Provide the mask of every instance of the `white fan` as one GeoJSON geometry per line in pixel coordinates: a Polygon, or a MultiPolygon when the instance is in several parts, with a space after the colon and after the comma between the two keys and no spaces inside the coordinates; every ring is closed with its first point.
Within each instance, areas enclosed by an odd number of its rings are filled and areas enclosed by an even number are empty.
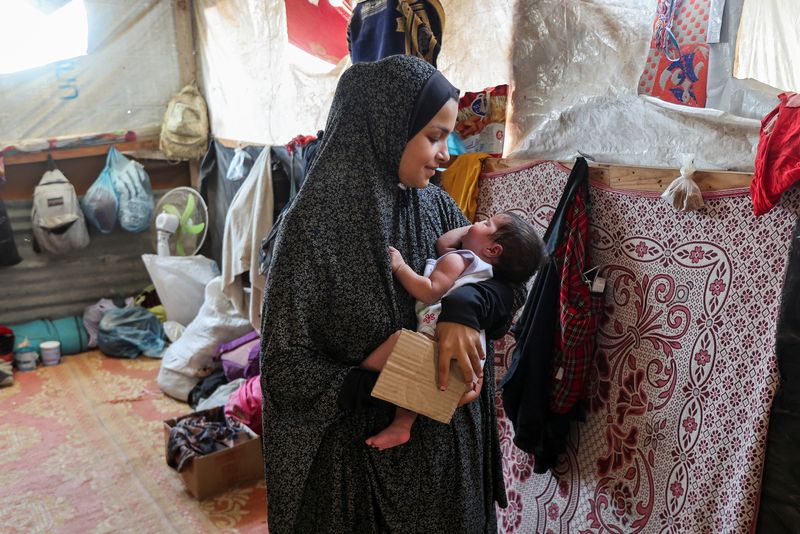
{"type": "Polygon", "coordinates": [[[207,207],[200,194],[194,189],[190,187],[179,187],[166,193],[159,201],[154,211],[155,221],[155,248],[159,256],[190,256],[196,254],[202,245],[207,232],[208,220],[208,212],[207,207]]]}

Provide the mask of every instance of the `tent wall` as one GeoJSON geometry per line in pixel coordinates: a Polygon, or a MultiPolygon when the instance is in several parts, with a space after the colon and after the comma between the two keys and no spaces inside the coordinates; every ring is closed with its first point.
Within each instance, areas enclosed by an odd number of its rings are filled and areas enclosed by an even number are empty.
{"type": "Polygon", "coordinates": [[[709,86],[710,100],[722,109],[695,109],[672,105],[651,97],[637,96],[637,84],[642,73],[653,29],[657,1],[624,0],[601,2],[587,2],[576,0],[519,0],[515,17],[512,108],[507,129],[506,153],[513,157],[571,159],[580,151],[602,162],[667,167],[677,167],[679,153],[695,153],[697,168],[752,171],[759,130],[759,119],[777,104],[777,90],[764,86],[732,81],[732,47],[743,0],[728,0],[720,44],[711,45],[713,84],[709,86]]]}
{"type": "Polygon", "coordinates": [[[180,73],[178,57],[178,36],[172,0],[150,0],[146,2],[111,2],[100,0],[85,0],[89,26],[89,49],[87,55],[12,74],[0,75],[0,148],[11,145],[37,150],[45,139],[132,130],[141,136],[157,134],[167,102],[180,88],[180,73]]]}
{"type": "MultiPolygon", "coordinates": [[[[197,0],[193,2],[196,27],[195,39],[202,86],[209,105],[211,130],[217,137],[270,145],[283,144],[298,134],[312,134],[323,128],[339,75],[350,64],[348,57],[327,72],[319,73],[299,63],[296,56],[291,53],[287,33],[284,0],[234,0],[223,2],[212,0],[197,0]]],[[[437,65],[457,87],[470,92],[509,82],[512,33],[513,0],[498,0],[488,3],[477,0],[441,0],[446,16],[443,46],[437,65]]]]}

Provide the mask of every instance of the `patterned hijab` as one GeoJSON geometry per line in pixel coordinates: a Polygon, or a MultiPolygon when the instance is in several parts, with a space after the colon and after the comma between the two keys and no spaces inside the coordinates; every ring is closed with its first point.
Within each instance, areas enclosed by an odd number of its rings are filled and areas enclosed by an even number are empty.
{"type": "MultiPolygon", "coordinates": [[[[262,329],[262,386],[264,393],[264,443],[271,525],[292,525],[304,485],[328,425],[344,417],[336,401],[346,374],[393,332],[402,327],[415,329],[414,301],[392,278],[387,246],[397,247],[411,267],[421,273],[426,258],[435,256],[435,240],[442,233],[468,223],[450,197],[436,186],[404,190],[398,187],[398,166],[412,128],[412,118],[431,114],[417,104],[426,85],[450,88],[426,122],[435,114],[453,91],[450,83],[430,82],[436,70],[422,59],[406,56],[393,56],[376,62],[355,64],[343,74],[336,91],[322,142],[305,181],[278,234],[265,295],[262,329]]],[[[426,100],[440,93],[435,89],[425,89],[426,100]]],[[[335,447],[337,443],[325,442],[326,447],[335,447]]],[[[366,430],[353,429],[354,436],[366,430]]]]}

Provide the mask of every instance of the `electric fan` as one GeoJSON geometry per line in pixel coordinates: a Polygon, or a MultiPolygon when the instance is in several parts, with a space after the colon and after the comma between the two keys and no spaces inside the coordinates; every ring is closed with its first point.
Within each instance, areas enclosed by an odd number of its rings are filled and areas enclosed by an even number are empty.
{"type": "Polygon", "coordinates": [[[207,207],[200,194],[194,189],[190,187],[179,187],[166,193],[158,202],[154,211],[155,219],[155,241],[154,245],[159,256],[190,256],[196,254],[202,245],[207,232],[208,214],[207,207]]]}

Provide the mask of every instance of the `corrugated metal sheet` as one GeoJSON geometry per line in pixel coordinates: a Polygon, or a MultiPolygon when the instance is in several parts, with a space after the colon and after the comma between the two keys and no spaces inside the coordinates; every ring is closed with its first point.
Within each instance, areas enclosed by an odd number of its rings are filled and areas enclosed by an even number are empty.
{"type": "MultiPolygon", "coordinates": [[[[142,254],[155,252],[150,229],[140,233],[131,233],[118,228],[111,234],[103,235],[90,228],[90,245],[85,249],[58,257],[35,253],[32,248],[31,217],[32,200],[4,201],[8,210],[18,250],[23,261],[15,266],[0,268],[0,324],[8,325],[41,318],[57,318],[73,315],[82,315],[84,308],[102,298],[126,297],[134,296],[151,283],[141,258],[142,254]]],[[[155,191],[156,200],[167,191],[155,191]]]]}

